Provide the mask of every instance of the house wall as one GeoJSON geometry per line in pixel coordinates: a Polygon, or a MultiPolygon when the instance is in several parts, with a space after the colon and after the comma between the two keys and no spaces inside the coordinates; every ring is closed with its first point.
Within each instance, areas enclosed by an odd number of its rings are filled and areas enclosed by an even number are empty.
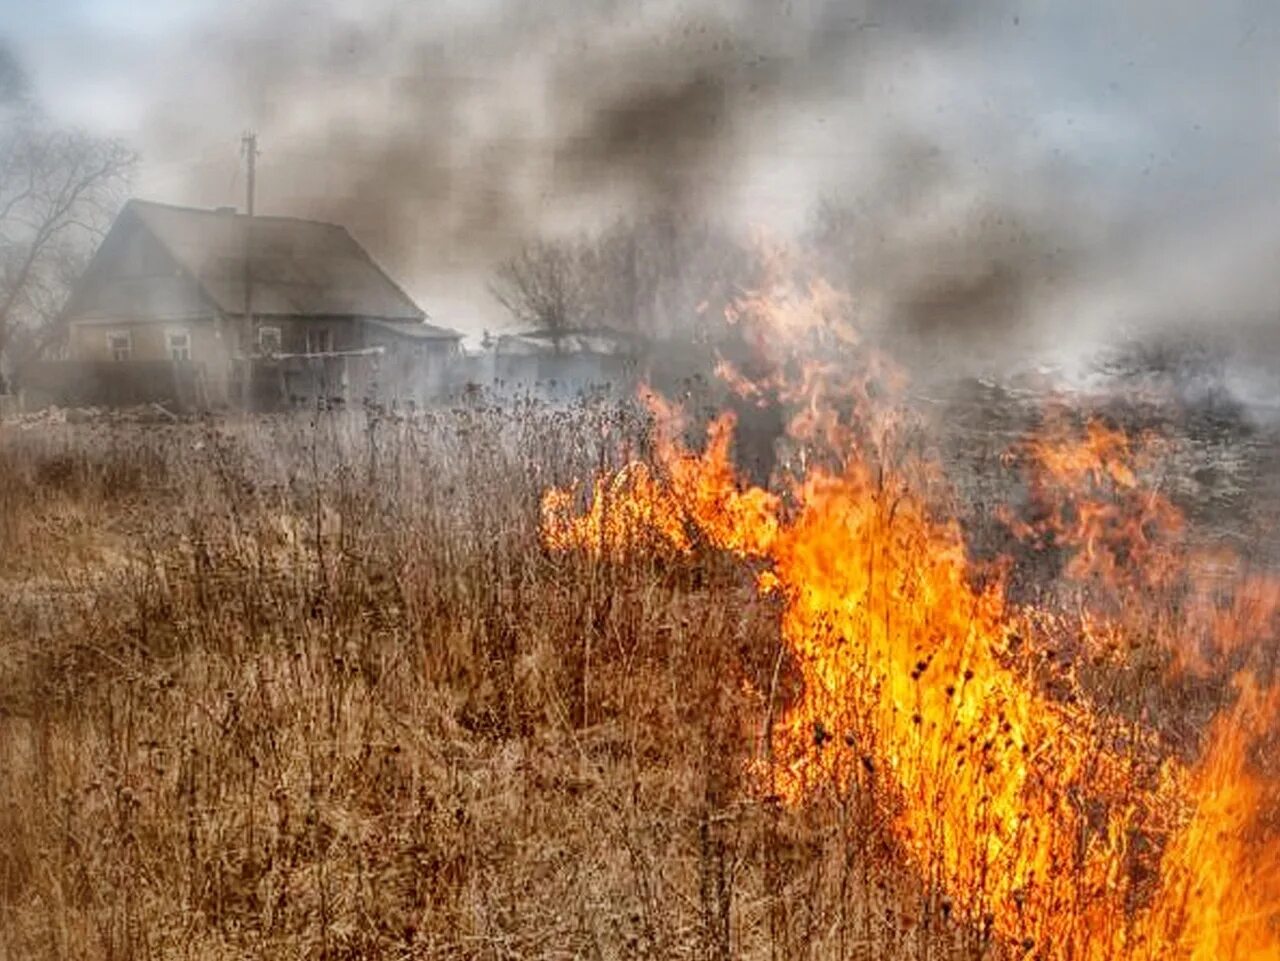
{"type": "Polygon", "coordinates": [[[131,360],[157,361],[172,359],[168,339],[170,332],[185,332],[188,336],[190,360],[221,365],[231,358],[231,344],[229,338],[223,337],[216,320],[210,318],[201,320],[185,320],[167,321],[145,320],[71,323],[69,331],[69,346],[72,359],[91,361],[109,361],[114,359],[109,337],[118,334],[129,334],[131,360]]]}
{"type": "Polygon", "coordinates": [[[189,360],[186,365],[193,370],[191,376],[199,382],[201,395],[213,406],[226,404],[230,397],[233,368],[233,341],[221,320],[213,318],[200,319],[154,320],[149,319],[72,322],[69,326],[69,357],[74,364],[93,365],[106,372],[100,376],[110,376],[110,365],[120,365],[120,370],[141,370],[143,365],[172,363],[169,337],[170,332],[185,332],[188,338],[189,360]],[[117,360],[111,346],[111,336],[126,334],[130,342],[129,355],[126,361],[117,360]]]}
{"type": "Polygon", "coordinates": [[[89,361],[66,360],[36,362],[24,368],[22,386],[24,405],[33,410],[50,405],[77,407],[92,406],[130,406],[153,403],[162,404],[172,412],[205,409],[212,404],[203,367],[193,362],[176,363],[168,361],[89,361]]]}
{"type": "MultiPolygon", "coordinates": [[[[235,363],[244,329],[238,317],[195,319],[96,319],[69,323],[70,358],[77,362],[106,366],[116,361],[111,346],[111,334],[127,334],[130,339],[130,364],[171,362],[169,332],[185,331],[189,337],[192,364],[200,368],[205,392],[213,406],[228,403],[237,389],[235,363]]],[[[345,365],[340,357],[328,361],[295,359],[277,362],[265,359],[255,364],[253,392],[257,406],[269,408],[287,399],[349,392],[356,397],[365,394],[369,364],[353,357],[345,365]]],[[[275,328],[279,333],[279,354],[306,354],[326,345],[332,352],[364,348],[361,325],[351,318],[323,318],[255,317],[252,353],[258,354],[262,328],[275,328]]]]}
{"type": "Polygon", "coordinates": [[[458,341],[444,339],[417,339],[369,327],[365,334],[365,347],[383,347],[383,353],[371,359],[365,391],[370,398],[386,403],[411,401],[424,404],[445,395],[452,388],[461,358],[458,341]]]}
{"type": "Polygon", "coordinates": [[[268,315],[255,318],[255,331],[250,353],[254,355],[251,393],[253,406],[261,411],[320,401],[355,401],[365,396],[371,358],[355,356],[342,357],[290,356],[355,350],[363,347],[361,325],[351,317],[293,317],[268,315]],[[263,329],[274,329],[278,346],[274,356],[264,348],[263,329]]]}
{"type": "Polygon", "coordinates": [[[362,338],[362,325],[353,318],[305,318],[264,316],[255,318],[255,340],[252,351],[257,353],[261,338],[260,331],[264,328],[274,328],[280,331],[280,353],[286,354],[315,352],[308,347],[319,342],[316,338],[323,338],[323,332],[328,331],[329,349],[335,351],[358,349],[366,345],[362,338]]]}

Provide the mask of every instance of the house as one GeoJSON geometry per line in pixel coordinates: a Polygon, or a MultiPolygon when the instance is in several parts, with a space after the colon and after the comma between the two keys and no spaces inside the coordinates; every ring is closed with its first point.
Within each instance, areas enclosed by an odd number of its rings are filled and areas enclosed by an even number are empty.
{"type": "Polygon", "coordinates": [[[68,331],[67,360],[39,365],[23,383],[27,393],[62,404],[122,404],[161,400],[198,409],[247,402],[258,408],[319,399],[425,400],[445,387],[447,367],[460,355],[461,334],[426,322],[424,313],[342,226],[288,217],[245,216],[230,208],[204,210],[133,200],[124,207],[73,292],[62,315],[68,331]]]}
{"type": "Polygon", "coordinates": [[[498,390],[542,393],[554,396],[571,396],[602,391],[628,392],[635,387],[642,375],[647,353],[647,341],[639,336],[605,327],[592,327],[557,331],[539,330],[502,334],[489,340],[481,379],[490,381],[498,390]]]}

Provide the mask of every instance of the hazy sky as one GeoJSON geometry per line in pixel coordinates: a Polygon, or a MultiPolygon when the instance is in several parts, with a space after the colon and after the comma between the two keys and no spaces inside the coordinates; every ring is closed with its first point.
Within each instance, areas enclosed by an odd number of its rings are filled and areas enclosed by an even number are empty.
{"type": "Polygon", "coordinates": [[[866,0],[859,2],[484,0],[342,3],[301,0],[139,3],[135,0],[0,0],[0,23],[51,113],[129,139],[145,156],[136,193],[154,199],[209,206],[240,201],[239,137],[250,126],[261,135],[259,211],[318,216],[347,222],[440,322],[471,329],[498,320],[483,283],[494,261],[529,236],[664,203],[705,210],[707,216],[790,231],[804,223],[818,196],[837,196],[859,208],[882,253],[868,302],[890,303],[917,295],[919,285],[1007,269],[1038,296],[1017,300],[1019,311],[1063,339],[1151,322],[1271,324],[1280,309],[1280,203],[1280,3],[1052,0],[1038,3],[866,0]]]}

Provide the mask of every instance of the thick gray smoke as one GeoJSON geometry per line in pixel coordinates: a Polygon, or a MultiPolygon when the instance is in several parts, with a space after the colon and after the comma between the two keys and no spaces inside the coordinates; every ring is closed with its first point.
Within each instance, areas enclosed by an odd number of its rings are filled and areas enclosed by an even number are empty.
{"type": "Polygon", "coordinates": [[[532,237],[664,209],[827,239],[832,269],[854,285],[867,321],[999,363],[1010,349],[1074,356],[1117,334],[1178,327],[1222,331],[1266,345],[1280,304],[1280,275],[1270,264],[1280,236],[1274,192],[1280,119],[1273,65],[1280,50],[1280,8],[1265,2],[973,2],[938,0],[632,0],[442,0],[428,4],[274,0],[229,11],[222,3],[159,33],[144,55],[112,60],[138,104],[136,139],[150,162],[139,189],[161,199],[212,205],[238,200],[236,141],[246,126],[261,136],[260,210],[337,219],[350,225],[441,321],[473,329],[501,321],[483,286],[495,263],[532,237]]]}

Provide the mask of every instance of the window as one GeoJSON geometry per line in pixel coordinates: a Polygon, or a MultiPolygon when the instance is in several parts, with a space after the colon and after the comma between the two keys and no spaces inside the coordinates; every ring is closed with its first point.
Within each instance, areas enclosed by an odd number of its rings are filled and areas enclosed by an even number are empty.
{"type": "Polygon", "coordinates": [[[264,326],[258,328],[258,348],[260,353],[267,356],[273,356],[280,353],[281,347],[281,331],[279,327],[269,326],[264,326]]]}
{"type": "Polygon", "coordinates": [[[131,356],[131,335],[129,331],[112,331],[107,334],[108,349],[113,361],[128,361],[131,356]]]}
{"type": "Polygon", "coordinates": [[[169,355],[171,360],[176,362],[191,361],[191,347],[189,331],[183,330],[173,330],[168,332],[167,337],[169,355]]]}
{"type": "Polygon", "coordinates": [[[332,351],[332,331],[327,328],[309,328],[306,333],[307,354],[327,353],[332,351]]]}

